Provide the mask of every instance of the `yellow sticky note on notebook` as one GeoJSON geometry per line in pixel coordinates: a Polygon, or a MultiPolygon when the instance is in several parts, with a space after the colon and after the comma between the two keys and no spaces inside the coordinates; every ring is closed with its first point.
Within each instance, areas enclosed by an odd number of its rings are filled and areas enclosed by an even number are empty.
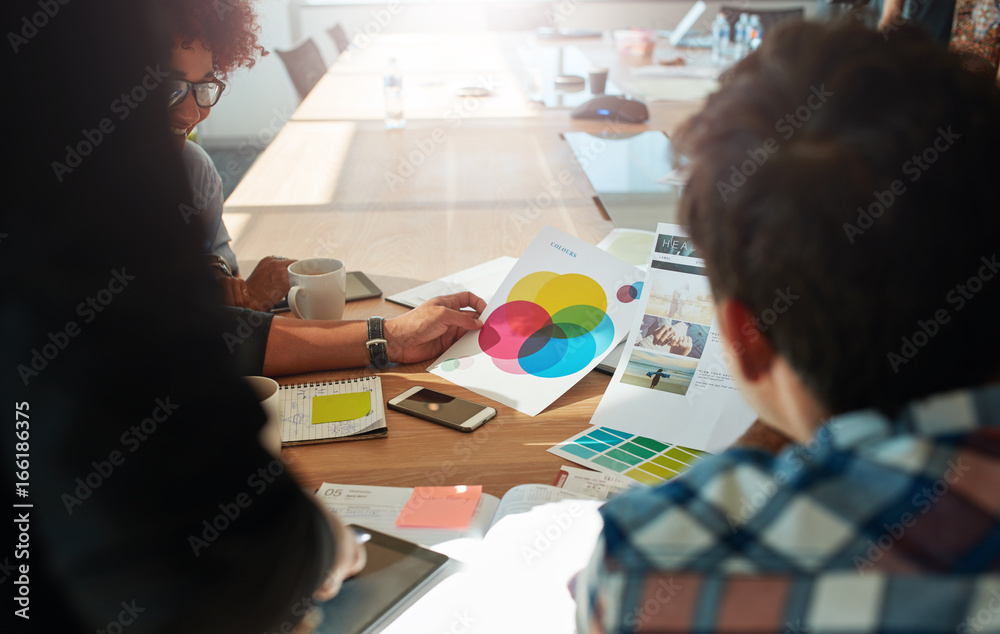
{"type": "Polygon", "coordinates": [[[467,529],[482,494],[482,485],[468,486],[415,487],[411,496],[396,520],[396,526],[403,527],[437,528],[448,529],[467,529]]]}
{"type": "Polygon", "coordinates": [[[366,416],[371,410],[371,391],[337,394],[316,396],[312,400],[312,424],[319,424],[352,420],[366,416]]]}

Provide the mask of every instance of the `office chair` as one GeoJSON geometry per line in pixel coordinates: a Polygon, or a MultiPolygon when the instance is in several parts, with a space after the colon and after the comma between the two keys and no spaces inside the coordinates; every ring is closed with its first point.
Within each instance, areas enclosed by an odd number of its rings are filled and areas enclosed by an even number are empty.
{"type": "Polygon", "coordinates": [[[804,15],[804,9],[800,7],[792,9],[768,10],[752,9],[748,7],[739,7],[722,5],[719,10],[725,17],[729,23],[730,27],[730,40],[735,42],[735,26],[739,19],[740,13],[746,13],[749,15],[758,15],[760,19],[762,31],[765,33],[772,29],[776,25],[782,21],[789,19],[803,19],[804,15]]]}
{"type": "Polygon", "coordinates": [[[332,40],[337,50],[338,56],[344,52],[348,47],[350,43],[343,28],[340,23],[336,23],[326,31],[329,36],[332,40]]]}
{"type": "Polygon", "coordinates": [[[315,42],[310,38],[294,48],[286,51],[275,49],[284,64],[295,87],[301,99],[304,99],[324,74],[327,69],[319,49],[315,42]]]}

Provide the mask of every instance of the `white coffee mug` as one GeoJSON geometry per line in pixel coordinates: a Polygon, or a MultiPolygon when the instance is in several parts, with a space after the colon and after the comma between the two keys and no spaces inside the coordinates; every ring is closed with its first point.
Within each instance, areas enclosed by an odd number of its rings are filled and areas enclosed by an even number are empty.
{"type": "Polygon", "coordinates": [[[259,376],[244,377],[254,391],[266,415],[267,419],[260,433],[261,444],[275,456],[280,457],[281,445],[281,431],[282,423],[279,405],[279,384],[271,378],[259,376]]]}
{"type": "Polygon", "coordinates": [[[292,263],[288,268],[289,280],[291,287],[288,294],[288,304],[295,318],[306,319],[339,320],[343,315],[346,297],[346,272],[344,263],[340,260],[329,258],[307,258],[292,263]]]}

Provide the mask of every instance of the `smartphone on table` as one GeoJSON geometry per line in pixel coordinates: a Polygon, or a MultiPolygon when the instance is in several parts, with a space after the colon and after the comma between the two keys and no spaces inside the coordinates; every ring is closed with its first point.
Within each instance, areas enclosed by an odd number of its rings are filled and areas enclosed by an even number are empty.
{"type": "Polygon", "coordinates": [[[358,271],[350,271],[346,273],[346,302],[379,297],[383,292],[362,272],[358,271]]]}
{"type": "MultiPolygon", "coordinates": [[[[346,302],[379,297],[382,295],[382,291],[362,272],[358,271],[346,272],[346,302]]],[[[290,308],[286,297],[271,308],[269,312],[276,313],[289,312],[290,308]]]]}
{"type": "Polygon", "coordinates": [[[463,432],[470,432],[476,429],[496,415],[496,409],[416,385],[388,401],[389,409],[401,412],[463,432]]]}

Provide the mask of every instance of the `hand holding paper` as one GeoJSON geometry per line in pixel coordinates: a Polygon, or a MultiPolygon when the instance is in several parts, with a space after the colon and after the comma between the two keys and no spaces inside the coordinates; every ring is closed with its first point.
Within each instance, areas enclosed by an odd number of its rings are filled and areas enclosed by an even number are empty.
{"type": "Polygon", "coordinates": [[[457,384],[533,416],[539,413],[589,372],[625,335],[641,290],[640,273],[631,265],[590,244],[551,227],[546,227],[525,251],[482,313],[483,328],[462,337],[431,366],[430,371],[457,384]]]}

